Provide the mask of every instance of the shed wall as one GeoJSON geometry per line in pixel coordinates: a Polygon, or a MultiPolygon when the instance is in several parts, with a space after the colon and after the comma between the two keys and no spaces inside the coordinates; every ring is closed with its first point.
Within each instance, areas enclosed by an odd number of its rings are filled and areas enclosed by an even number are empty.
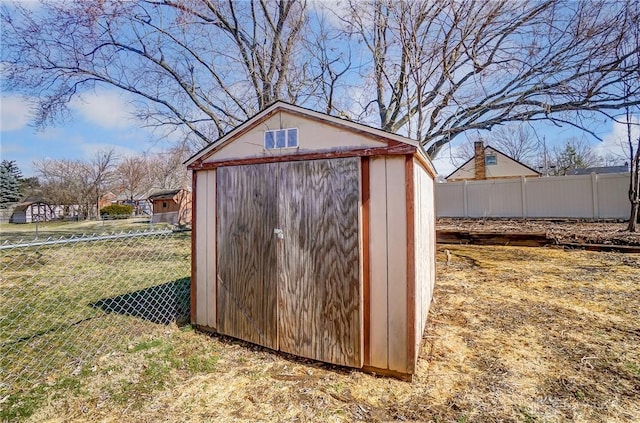
{"type": "Polygon", "coordinates": [[[155,199],[153,202],[153,213],[156,214],[175,212],[179,212],[180,208],[180,204],[173,199],[166,198],[168,199],[155,199]],[[162,207],[166,202],[167,207],[162,207]]]}
{"type": "Polygon", "coordinates": [[[196,283],[196,303],[195,324],[217,329],[216,312],[216,280],[217,276],[216,265],[216,224],[217,220],[216,211],[216,170],[196,171],[195,203],[196,218],[194,236],[196,237],[194,254],[196,267],[195,271],[196,283]]]}
{"type": "Polygon", "coordinates": [[[414,215],[415,223],[414,238],[415,254],[414,258],[415,272],[415,313],[416,321],[414,329],[415,355],[414,359],[417,358],[427,320],[427,316],[433,296],[433,292],[435,284],[435,250],[436,246],[435,229],[434,180],[418,162],[414,161],[414,215]]]}
{"type": "Polygon", "coordinates": [[[315,120],[287,112],[279,111],[245,133],[245,134],[226,145],[222,146],[209,157],[205,162],[263,157],[329,150],[338,150],[347,148],[368,147],[374,148],[387,146],[385,142],[373,140],[371,136],[361,135],[350,130],[322,123],[315,120]],[[264,131],[285,128],[298,128],[298,134],[299,148],[293,148],[266,150],[264,146],[264,131]]]}
{"type": "MultiPolygon", "coordinates": [[[[361,168],[368,171],[370,188],[369,197],[368,243],[370,258],[368,262],[369,272],[369,307],[364,309],[368,311],[368,346],[364,348],[368,353],[364,358],[364,366],[406,374],[414,372],[414,367],[426,322],[426,316],[432,299],[435,274],[434,182],[432,177],[418,161],[404,156],[376,156],[369,159],[369,166],[361,168]],[[409,248],[415,248],[412,261],[408,260],[410,256],[409,248]],[[413,210],[407,206],[409,200],[414,201],[413,210]],[[406,284],[411,275],[410,285],[406,284]],[[407,218],[412,218],[409,226],[407,218]]],[[[194,269],[196,298],[194,323],[217,330],[216,311],[216,197],[216,170],[202,170],[196,172],[194,191],[195,195],[194,269]]]]}
{"type": "Polygon", "coordinates": [[[407,216],[406,203],[407,199],[405,173],[405,156],[400,156],[372,157],[370,164],[370,179],[371,183],[370,202],[370,302],[370,366],[403,373],[407,372],[407,249],[407,216]]]}

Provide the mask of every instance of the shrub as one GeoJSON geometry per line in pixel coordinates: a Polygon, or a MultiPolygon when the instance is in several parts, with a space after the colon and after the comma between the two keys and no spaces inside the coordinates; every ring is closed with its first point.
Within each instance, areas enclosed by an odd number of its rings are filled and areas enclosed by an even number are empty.
{"type": "Polygon", "coordinates": [[[117,219],[122,219],[127,218],[131,216],[133,211],[133,206],[129,205],[115,204],[110,205],[100,209],[100,214],[102,218],[117,219]]]}

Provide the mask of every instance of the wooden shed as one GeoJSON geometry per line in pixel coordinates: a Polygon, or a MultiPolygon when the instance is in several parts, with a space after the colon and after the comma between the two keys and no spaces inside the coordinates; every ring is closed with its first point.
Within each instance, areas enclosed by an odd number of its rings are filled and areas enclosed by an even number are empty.
{"type": "Polygon", "coordinates": [[[176,225],[183,225],[191,222],[191,194],[188,190],[182,189],[177,189],[173,190],[166,190],[157,192],[149,196],[148,200],[152,205],[152,214],[151,223],[157,223],[164,222],[176,225]]]}
{"type": "Polygon", "coordinates": [[[278,101],[186,161],[193,174],[193,206],[191,320],[195,326],[302,357],[407,378],[413,375],[435,281],[435,253],[434,168],[417,142],[400,136],[278,101]]]}

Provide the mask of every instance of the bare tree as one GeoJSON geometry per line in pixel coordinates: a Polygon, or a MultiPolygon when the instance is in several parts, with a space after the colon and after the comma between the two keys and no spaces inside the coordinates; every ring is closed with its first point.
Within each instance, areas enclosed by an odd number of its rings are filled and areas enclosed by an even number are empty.
{"type": "Polygon", "coordinates": [[[153,183],[149,161],[143,156],[135,156],[131,157],[126,157],[119,161],[114,173],[118,189],[125,193],[128,199],[132,201],[141,195],[146,194],[152,187],[153,183]]]}
{"type": "Polygon", "coordinates": [[[372,62],[362,75],[375,89],[366,93],[362,103],[364,119],[376,114],[379,125],[385,130],[417,136],[433,158],[444,146],[461,133],[471,130],[486,130],[507,122],[546,120],[560,124],[568,124],[586,129],[581,120],[583,113],[612,110],[639,103],[638,89],[626,94],[610,88],[638,68],[637,60],[631,52],[621,53],[619,48],[625,41],[625,33],[638,22],[638,1],[574,1],[552,0],[524,2],[483,2],[451,0],[400,2],[381,0],[362,2],[350,0],[347,14],[342,15],[345,29],[365,45],[372,62]]]}
{"type": "Polygon", "coordinates": [[[147,124],[183,128],[201,145],[209,143],[275,100],[282,99],[295,103],[312,98],[317,86],[305,74],[309,56],[299,52],[307,18],[305,2],[296,0],[264,0],[253,2],[237,2],[230,0],[138,0],[125,2],[43,2],[35,12],[19,3],[3,4],[1,9],[3,82],[9,88],[32,94],[39,99],[36,123],[42,125],[52,122],[66,112],[68,103],[77,93],[105,85],[129,92],[137,98],[138,114],[147,124]]]}
{"type": "Polygon", "coordinates": [[[115,155],[112,149],[96,153],[89,161],[63,159],[59,160],[47,159],[36,161],[33,165],[37,172],[41,182],[42,193],[46,201],[52,204],[64,206],[66,215],[72,206],[78,208],[79,217],[87,218],[98,215],[98,202],[101,196],[105,194],[109,188],[113,176],[112,172],[115,161],[115,155]]]}
{"type": "Polygon", "coordinates": [[[572,138],[565,141],[562,146],[555,146],[551,151],[549,160],[551,164],[550,173],[555,176],[560,176],[567,175],[571,170],[592,167],[600,164],[601,158],[596,154],[588,143],[584,139],[572,138]]]}
{"type": "MultiPolygon", "coordinates": [[[[332,114],[351,119],[349,111],[349,103],[345,101],[347,96],[345,94],[349,87],[347,80],[352,67],[351,51],[348,36],[327,22],[326,14],[320,13],[316,24],[312,26],[312,30],[306,42],[307,50],[311,60],[311,78],[318,87],[318,96],[320,100],[320,105],[324,105],[324,113],[332,114]]],[[[331,5],[318,3],[317,7],[326,12],[331,5]]]]}
{"type": "Polygon", "coordinates": [[[160,152],[150,157],[148,165],[151,179],[151,183],[154,188],[167,189],[172,189],[187,188],[190,184],[189,176],[186,168],[183,164],[189,156],[190,151],[184,146],[177,146],[167,151],[160,152]]]}
{"type": "MultiPolygon", "coordinates": [[[[522,124],[510,124],[497,127],[487,134],[487,139],[478,139],[484,141],[485,145],[489,145],[506,154],[512,158],[533,167],[535,160],[540,153],[539,142],[535,138],[529,127],[522,124]]],[[[474,142],[476,138],[458,146],[455,151],[455,155],[451,157],[458,165],[466,161],[474,155],[474,142]]]]}
{"type": "MultiPolygon", "coordinates": [[[[114,168],[117,158],[114,149],[97,151],[85,167],[87,176],[86,180],[87,191],[91,192],[94,201],[95,209],[87,207],[87,216],[95,215],[95,217],[99,216],[100,199],[104,194],[108,192],[114,181],[114,168]]],[[[87,192],[88,197],[90,192],[87,192]]]]}
{"type": "Polygon", "coordinates": [[[44,2],[36,12],[17,3],[1,6],[3,50],[2,58],[3,85],[40,99],[36,123],[47,124],[64,115],[68,103],[76,94],[104,84],[135,95],[138,115],[149,125],[183,129],[200,145],[209,143],[272,102],[279,99],[334,113],[345,112],[352,118],[419,139],[432,157],[457,136],[469,130],[483,131],[510,122],[545,120],[587,129],[582,119],[590,113],[608,112],[640,104],[638,86],[626,94],[614,87],[638,69],[637,38],[630,47],[627,35],[638,24],[639,0],[552,0],[524,1],[421,0],[408,2],[347,0],[347,7],[333,10],[342,21],[342,38],[327,30],[324,38],[313,42],[319,14],[309,14],[305,0],[258,0],[244,3],[231,0],[137,0],[125,2],[44,2]],[[347,36],[357,49],[336,48],[347,36]]]}
{"type": "Polygon", "coordinates": [[[493,129],[488,135],[487,142],[509,156],[523,163],[532,164],[539,151],[539,144],[528,125],[522,124],[517,125],[511,124],[504,126],[499,126],[493,129]]]}

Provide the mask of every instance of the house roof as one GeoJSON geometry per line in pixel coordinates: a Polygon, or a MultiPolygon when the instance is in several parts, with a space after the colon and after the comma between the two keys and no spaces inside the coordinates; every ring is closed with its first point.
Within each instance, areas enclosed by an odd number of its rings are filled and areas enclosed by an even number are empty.
{"type": "Polygon", "coordinates": [[[577,169],[572,169],[566,172],[567,175],[587,175],[593,173],[600,174],[621,173],[625,173],[629,172],[629,167],[622,165],[624,166],[613,166],[597,167],[593,167],[577,169]]]}
{"type": "Polygon", "coordinates": [[[365,134],[388,141],[393,141],[414,146],[432,167],[429,159],[419,142],[402,136],[356,122],[322,113],[281,101],[277,101],[264,109],[209,145],[205,147],[188,159],[184,164],[190,166],[197,162],[205,159],[243,133],[253,128],[265,119],[280,111],[285,111],[300,115],[318,121],[365,134]]]}
{"type": "Polygon", "coordinates": [[[172,199],[183,190],[181,189],[173,189],[175,190],[170,190],[160,191],[153,194],[149,195],[148,199],[153,202],[153,201],[158,200],[172,199]]]}
{"type": "Polygon", "coordinates": [[[25,202],[19,203],[15,206],[14,211],[24,211],[30,207],[32,205],[49,205],[49,204],[43,201],[27,201],[29,202],[25,202]]]}
{"type": "MultiPolygon", "coordinates": [[[[509,155],[505,153],[490,145],[487,145],[482,148],[485,152],[489,149],[504,156],[514,162],[533,172],[538,175],[541,175],[541,173],[527,165],[515,159],[509,155]]],[[[474,160],[475,155],[474,155],[444,178],[449,179],[453,175],[472,161],[474,160]]]]}

